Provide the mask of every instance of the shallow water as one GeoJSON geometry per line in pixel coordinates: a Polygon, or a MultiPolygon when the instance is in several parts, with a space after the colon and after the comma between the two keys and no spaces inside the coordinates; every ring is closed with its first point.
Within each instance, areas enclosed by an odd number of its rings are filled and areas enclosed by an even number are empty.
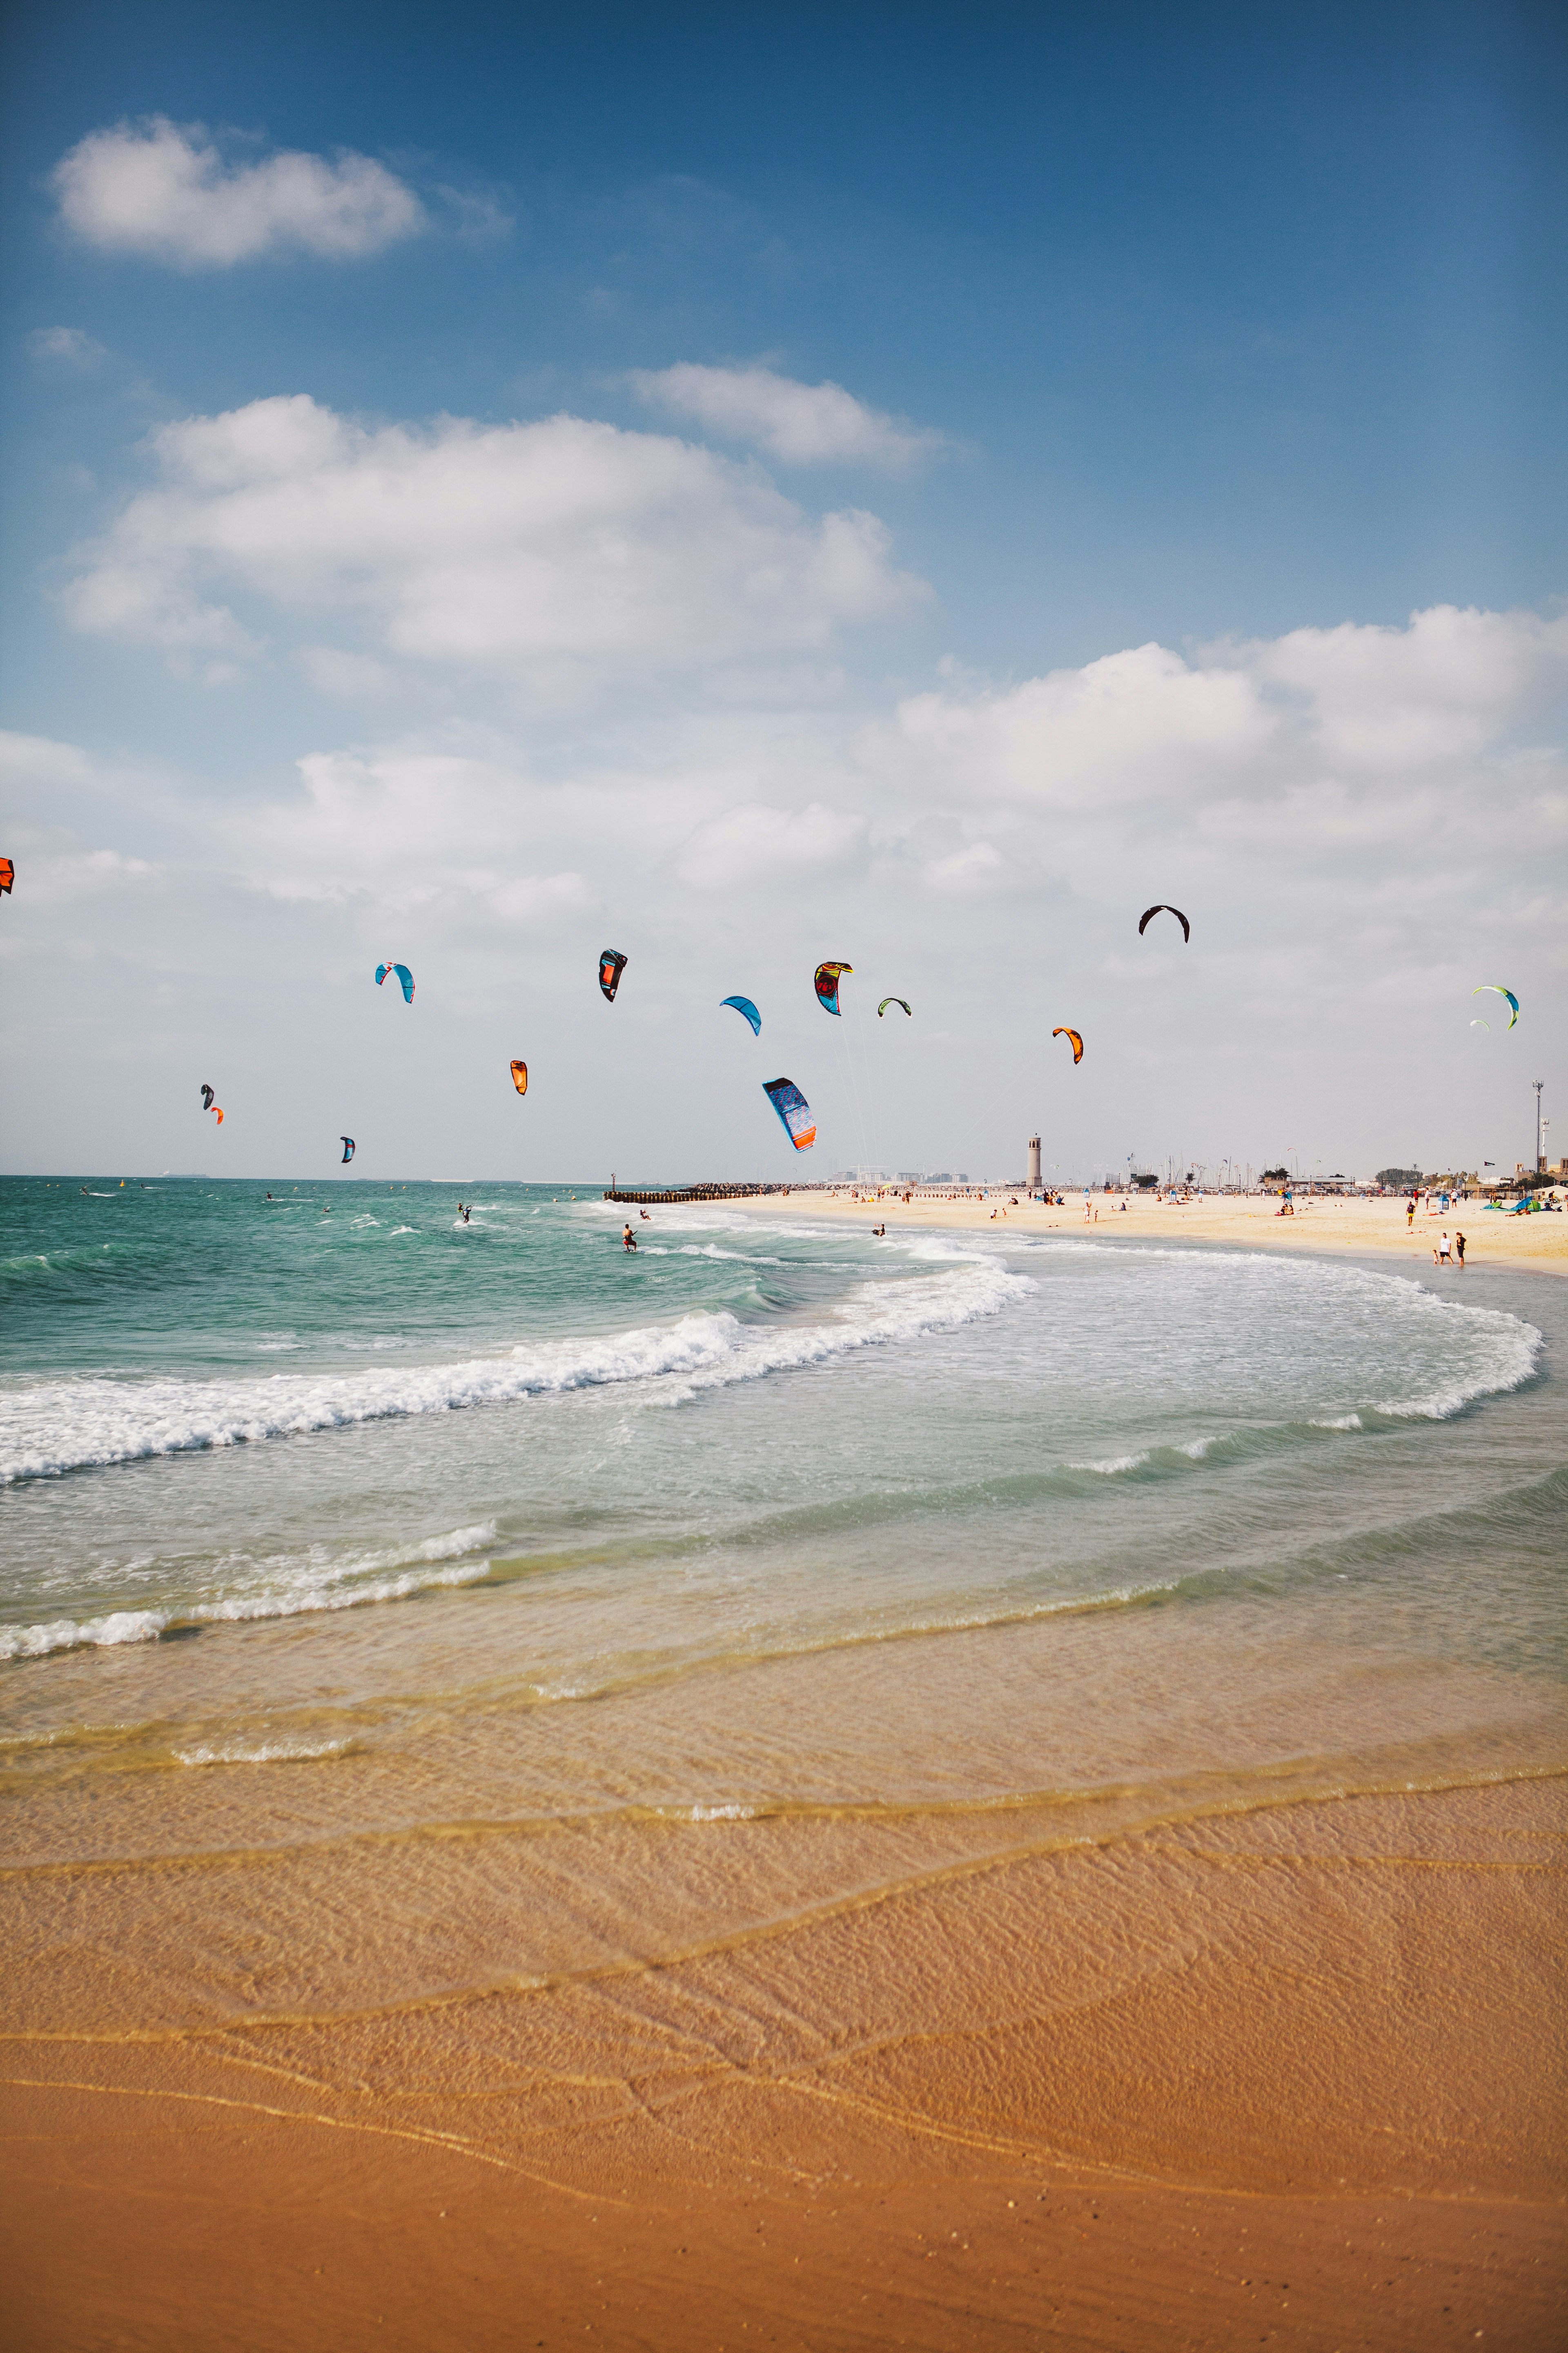
{"type": "Polygon", "coordinates": [[[1563,1536],[1568,1464],[1555,1285],[1473,1271],[1443,1291],[1351,1261],[1079,1240],[889,1234],[746,1211],[658,1209],[627,1258],[611,1205],[526,1187],[264,1187],[9,1180],[0,1189],[0,1675],[9,1898],[29,2019],[110,2002],[110,2026],[384,2005],[688,1949],[1010,1853],[1316,1791],[1406,1788],[1556,1768],[1563,1761],[1563,1536]],[[138,1960],[111,1996],[59,1956],[109,1944],[138,1960]]]}

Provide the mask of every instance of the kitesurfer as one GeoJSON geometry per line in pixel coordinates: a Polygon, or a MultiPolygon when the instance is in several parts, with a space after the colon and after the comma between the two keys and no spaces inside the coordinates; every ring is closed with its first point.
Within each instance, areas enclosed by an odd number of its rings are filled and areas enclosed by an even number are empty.
{"type": "Polygon", "coordinates": [[[623,1243],[625,1250],[635,1253],[638,1247],[629,1221],[623,1228],[623,1243]]]}

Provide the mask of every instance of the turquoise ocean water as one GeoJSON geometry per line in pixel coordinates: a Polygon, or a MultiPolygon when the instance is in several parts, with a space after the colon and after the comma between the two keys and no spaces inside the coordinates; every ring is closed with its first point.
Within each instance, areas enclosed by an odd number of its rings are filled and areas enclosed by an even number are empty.
{"type": "MultiPolygon", "coordinates": [[[[622,1211],[583,1186],[272,1184],[69,1178],[0,1185],[0,1746],[12,1858],[28,1866],[359,1845],[362,1922],[404,1921],[353,1966],[400,2000],[533,1955],[569,1962],[614,1913],[628,1947],[765,1919],[1016,1833],[1018,1809],[1131,1808],[1142,1820],[1278,1792],[1459,1781],[1563,1763],[1563,1293],[1549,1279],[1473,1272],[1442,1290],[1373,1263],[1141,1241],[859,1228],[779,1209],[658,1208],[623,1252],[622,1211]],[[579,1839],[570,1905],[526,1841],[504,1892],[434,1893],[475,1823],[579,1839]],[[713,1825],[833,1817],[878,1826],[854,1835],[714,1866],[713,1825]],[[489,1920],[460,1957],[434,1957],[408,1920],[489,1920]]],[[[94,1936],[168,1935],[167,1885],[124,1881],[94,1936]]],[[[192,1936],[157,1968],[204,2015],[207,1942],[192,1936]]],[[[321,1916],[300,1908],[299,1968],[321,1916]]]]}

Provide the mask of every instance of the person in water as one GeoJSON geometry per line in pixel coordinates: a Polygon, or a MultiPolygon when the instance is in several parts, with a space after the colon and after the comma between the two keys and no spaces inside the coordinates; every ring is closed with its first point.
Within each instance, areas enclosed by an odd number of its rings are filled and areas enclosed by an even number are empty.
{"type": "Polygon", "coordinates": [[[1462,1231],[1456,1231],[1454,1239],[1454,1255],[1459,1271],[1464,1271],[1466,1245],[1466,1238],[1462,1231]]]}
{"type": "Polygon", "coordinates": [[[623,1243],[625,1250],[635,1253],[638,1247],[629,1221],[623,1228],[623,1243]]]}

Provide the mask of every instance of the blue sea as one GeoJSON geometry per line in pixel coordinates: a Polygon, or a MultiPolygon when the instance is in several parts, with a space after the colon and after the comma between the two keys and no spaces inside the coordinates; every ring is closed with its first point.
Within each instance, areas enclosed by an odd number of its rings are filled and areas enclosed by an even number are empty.
{"type": "MultiPolygon", "coordinates": [[[[1561,1362],[1568,1296],[1551,1279],[1472,1271],[1460,1296],[1371,1262],[1099,1237],[866,1228],[773,1207],[620,1208],[586,1186],[221,1183],[113,1176],[0,1184],[0,1709],[12,1862],[29,1870],[125,1868],[91,1884],[92,1935],[156,1957],[157,2010],[190,2023],[295,2002],[392,2001],[735,1933],[1045,1831],[1060,1838],[1315,1791],[1441,1785],[1561,1767],[1567,1428],[1561,1362]],[[161,1866],[226,1863],[268,1855],[269,1968],[237,1969],[224,1938],[173,1922],[161,1866]],[[785,1820],[858,1828],[742,1857],[718,1827],[785,1820]]],[[[26,1935],[54,1934],[34,1888],[26,1935]]]]}

